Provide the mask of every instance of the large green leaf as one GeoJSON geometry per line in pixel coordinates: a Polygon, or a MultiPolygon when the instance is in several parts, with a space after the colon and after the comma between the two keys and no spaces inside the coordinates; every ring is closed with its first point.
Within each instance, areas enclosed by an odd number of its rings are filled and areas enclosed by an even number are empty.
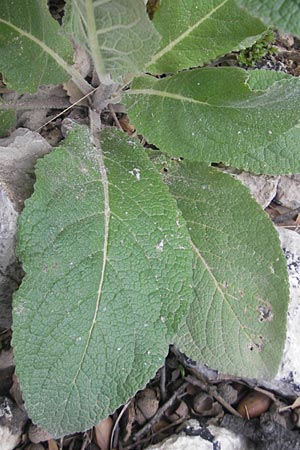
{"type": "Polygon", "coordinates": [[[147,66],[149,71],[158,73],[171,72],[194,66],[198,66],[230,51],[238,47],[247,38],[246,46],[250,46],[257,40],[257,36],[266,30],[265,26],[258,20],[238,8],[233,0],[190,0],[186,1],[176,0],[163,0],[158,10],[155,14],[153,22],[162,37],[159,49],[152,57],[147,66]]]}
{"type": "Polygon", "coordinates": [[[270,74],[270,83],[267,82],[268,72],[264,72],[266,90],[252,91],[246,81],[251,75],[239,68],[203,68],[184,72],[160,80],[149,76],[139,77],[134,80],[131,90],[127,91],[124,100],[128,108],[130,117],[138,132],[144,135],[147,140],[172,155],[185,157],[192,160],[211,162],[218,162],[255,172],[261,172],[273,174],[280,173],[299,172],[300,168],[299,148],[300,144],[299,128],[300,108],[300,79],[292,77],[278,81],[270,74]]]}
{"type": "Polygon", "coordinates": [[[162,363],[174,335],[187,310],[191,298],[192,256],[187,230],[174,200],[141,146],[120,133],[109,130],[104,132],[103,154],[92,147],[88,130],[81,127],[72,132],[62,146],[38,162],[34,195],[27,201],[19,225],[19,252],[26,274],[25,278],[14,299],[14,355],[26,406],[31,419],[57,436],[88,428],[110,413],[145,384],[162,363]]]}
{"type": "Polygon", "coordinates": [[[271,25],[284,31],[296,35],[300,36],[300,4],[299,0],[237,0],[237,3],[242,6],[250,13],[258,17],[268,25],[271,25]]]}
{"type": "Polygon", "coordinates": [[[69,0],[64,26],[66,31],[72,34],[75,39],[82,44],[91,55],[101,82],[109,82],[109,74],[115,79],[119,79],[129,73],[140,73],[158,45],[160,37],[147,15],[144,0],[139,0],[69,0]]]}
{"type": "Polygon", "coordinates": [[[67,80],[72,76],[77,79],[81,79],[80,75],[70,66],[73,56],[73,50],[69,41],[59,33],[59,25],[50,15],[47,5],[47,0],[2,0],[0,11],[0,70],[3,75],[8,86],[20,92],[35,92],[40,84],[57,84],[67,80]]]}
{"type": "Polygon", "coordinates": [[[285,326],[289,292],[286,262],[281,250],[277,233],[268,217],[252,197],[246,187],[232,177],[204,164],[186,161],[168,162],[163,165],[168,171],[165,175],[170,191],[177,200],[178,206],[187,222],[194,252],[194,299],[185,322],[178,332],[175,343],[181,350],[194,359],[227,373],[258,377],[268,377],[275,374],[280,361],[285,340],[285,326]]]}

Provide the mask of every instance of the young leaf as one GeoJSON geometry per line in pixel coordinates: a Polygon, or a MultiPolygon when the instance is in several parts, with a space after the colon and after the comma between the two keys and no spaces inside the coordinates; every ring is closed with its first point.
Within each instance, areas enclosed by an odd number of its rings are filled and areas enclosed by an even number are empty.
{"type": "MultiPolygon", "coordinates": [[[[5,111],[1,112],[0,110],[0,137],[4,137],[9,129],[15,125],[16,120],[16,116],[15,111],[11,110],[7,110],[9,111],[5,111]]],[[[1,100],[0,102],[0,109],[1,107],[1,100]]]]}
{"type": "Polygon", "coordinates": [[[192,278],[192,256],[187,230],[174,200],[141,146],[115,130],[104,130],[103,154],[96,151],[91,144],[89,132],[82,126],[74,130],[61,147],[38,162],[35,192],[27,202],[19,224],[19,252],[26,274],[25,278],[14,299],[14,354],[27,410],[33,421],[57,436],[89,428],[110,413],[145,384],[162,363],[174,335],[187,310],[192,291],[189,285],[192,278]]]}
{"type": "Polygon", "coordinates": [[[274,26],[288,33],[291,33],[300,37],[300,4],[298,0],[288,0],[284,1],[280,0],[237,0],[238,4],[243,7],[251,14],[258,17],[268,25],[274,26]]]}
{"type": "Polygon", "coordinates": [[[40,84],[58,84],[68,79],[72,76],[77,79],[81,79],[80,75],[71,67],[73,55],[71,43],[59,33],[59,24],[50,16],[46,0],[2,0],[0,11],[0,70],[3,75],[8,86],[20,92],[35,92],[40,84]]]}
{"type": "Polygon", "coordinates": [[[275,83],[284,79],[291,79],[290,75],[284,72],[279,72],[271,70],[265,69],[267,70],[261,69],[257,69],[255,70],[251,70],[247,79],[247,84],[252,91],[265,91],[275,83]]]}
{"type": "Polygon", "coordinates": [[[268,377],[275,374],[280,361],[285,340],[285,321],[289,296],[286,262],[281,250],[277,233],[270,220],[243,185],[231,177],[201,163],[181,161],[164,163],[167,168],[166,181],[186,221],[191,238],[194,252],[194,299],[185,322],[178,332],[175,343],[181,351],[185,352],[192,358],[227,373],[257,377],[268,377]]]}
{"type": "Polygon", "coordinates": [[[94,0],[69,0],[64,23],[65,31],[72,34],[73,38],[82,44],[91,55],[98,75],[102,82],[108,83],[111,75],[113,79],[120,79],[127,73],[140,73],[158,45],[160,37],[147,15],[144,0],[108,0],[104,1],[94,0]]]}
{"type": "Polygon", "coordinates": [[[182,69],[201,65],[238,47],[240,43],[246,39],[249,47],[257,40],[257,36],[264,32],[266,28],[262,23],[237,7],[233,0],[191,0],[183,2],[179,0],[163,0],[152,21],[162,37],[159,49],[152,57],[147,65],[148,71],[155,73],[174,72],[182,69]]]}
{"type": "MultiPolygon", "coordinates": [[[[267,87],[264,91],[252,91],[247,83],[248,73],[240,68],[203,68],[184,72],[160,80],[149,76],[139,77],[134,80],[131,90],[127,91],[124,100],[128,108],[130,117],[138,132],[144,135],[147,140],[172,155],[205,162],[219,162],[254,172],[261,172],[273,174],[295,172],[299,172],[300,168],[299,149],[300,79],[291,76],[274,84],[274,77],[270,74],[270,83],[264,82],[267,87]]],[[[265,71],[265,78],[271,72],[265,71]]]]}

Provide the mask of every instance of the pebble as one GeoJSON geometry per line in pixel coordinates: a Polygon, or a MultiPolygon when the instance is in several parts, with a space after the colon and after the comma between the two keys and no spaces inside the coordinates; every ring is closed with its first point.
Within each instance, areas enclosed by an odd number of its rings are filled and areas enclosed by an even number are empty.
{"type": "Polygon", "coordinates": [[[1,450],[13,450],[18,444],[20,442],[24,426],[27,420],[27,416],[25,412],[16,405],[13,401],[8,398],[4,397],[0,397],[0,440],[1,450]]]}

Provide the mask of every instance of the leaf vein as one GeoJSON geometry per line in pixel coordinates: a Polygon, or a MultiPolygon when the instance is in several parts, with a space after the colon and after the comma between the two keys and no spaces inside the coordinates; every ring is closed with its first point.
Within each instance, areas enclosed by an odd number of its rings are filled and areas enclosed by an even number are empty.
{"type": "Polygon", "coordinates": [[[177,37],[177,38],[170,42],[162,49],[158,52],[152,57],[150,62],[145,66],[148,67],[155,63],[158,60],[165,54],[169,52],[178,44],[184,39],[188,36],[200,25],[207,20],[228,2],[228,0],[224,0],[223,2],[214,8],[207,14],[199,20],[194,24],[187,28],[188,29],[177,37]]]}

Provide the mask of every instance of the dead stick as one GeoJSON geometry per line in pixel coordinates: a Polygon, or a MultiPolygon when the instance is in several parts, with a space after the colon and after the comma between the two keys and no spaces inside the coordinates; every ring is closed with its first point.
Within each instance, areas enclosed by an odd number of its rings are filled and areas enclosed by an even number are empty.
{"type": "Polygon", "coordinates": [[[70,101],[65,98],[55,97],[52,99],[41,99],[35,98],[29,99],[25,101],[16,101],[4,102],[0,104],[0,111],[5,110],[10,110],[12,109],[20,111],[33,110],[58,109],[64,109],[70,107],[70,101]]]}
{"type": "Polygon", "coordinates": [[[111,432],[110,443],[110,450],[114,448],[114,443],[116,430],[122,417],[127,409],[131,401],[131,398],[123,407],[115,422],[111,432]]]}
{"type": "Polygon", "coordinates": [[[166,388],[166,366],[164,365],[160,370],[160,384],[161,398],[163,402],[165,401],[167,397],[166,388]]]}
{"type": "Polygon", "coordinates": [[[137,440],[146,434],[152,427],[155,423],[159,421],[162,416],[163,416],[167,409],[173,405],[177,399],[186,389],[189,383],[188,382],[184,382],[174,393],[167,402],[163,404],[161,408],[160,408],[152,419],[147,423],[145,425],[142,429],[137,432],[133,438],[133,440],[137,440]]]}
{"type": "Polygon", "coordinates": [[[162,428],[158,431],[155,432],[149,437],[138,440],[140,441],[135,443],[124,447],[124,450],[130,450],[134,448],[138,445],[148,442],[151,439],[159,434],[163,434],[164,432],[169,430],[171,428],[181,425],[186,421],[189,416],[184,416],[186,417],[181,418],[162,428]]]}
{"type": "Polygon", "coordinates": [[[124,131],[119,121],[113,108],[113,106],[110,102],[108,105],[108,108],[114,120],[116,127],[122,131],[124,131]]]}
{"type": "Polygon", "coordinates": [[[227,402],[216,392],[216,387],[207,385],[201,381],[189,375],[185,378],[189,383],[198,387],[203,391],[215,398],[220,404],[232,414],[237,417],[242,418],[242,416],[227,402]]]}

